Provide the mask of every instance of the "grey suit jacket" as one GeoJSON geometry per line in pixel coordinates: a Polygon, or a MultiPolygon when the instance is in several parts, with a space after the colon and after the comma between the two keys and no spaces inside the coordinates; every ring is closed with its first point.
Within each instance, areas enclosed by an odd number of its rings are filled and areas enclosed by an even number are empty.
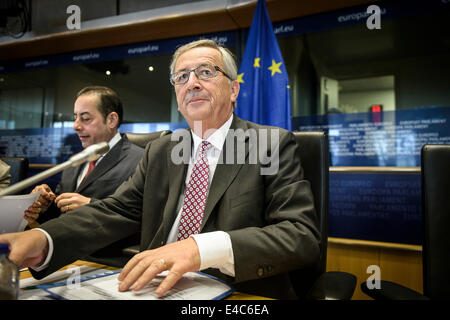
{"type": "MultiPolygon", "coordinates": [[[[211,269],[205,271],[231,282],[239,291],[278,298],[295,298],[289,275],[289,271],[301,269],[308,272],[318,264],[320,239],[309,181],[304,180],[296,143],[291,132],[280,129],[279,144],[279,169],[275,175],[261,175],[262,164],[218,164],[209,190],[201,232],[221,230],[229,233],[234,253],[235,277],[231,278],[211,269]]],[[[37,277],[41,277],[107,244],[141,229],[141,250],[156,248],[165,244],[167,237],[177,215],[177,205],[187,171],[187,164],[176,164],[171,160],[172,152],[179,141],[171,141],[172,134],[161,138],[147,145],[143,158],[131,179],[121,185],[113,196],[78,209],[76,213],[53,220],[42,226],[51,236],[54,241],[54,252],[48,268],[40,273],[33,273],[37,277]]],[[[235,116],[230,129],[253,130],[259,134],[270,128],[245,121],[235,116]]],[[[247,160],[252,139],[245,139],[247,160]]],[[[226,140],[224,147],[224,153],[228,149],[226,140]]]]}

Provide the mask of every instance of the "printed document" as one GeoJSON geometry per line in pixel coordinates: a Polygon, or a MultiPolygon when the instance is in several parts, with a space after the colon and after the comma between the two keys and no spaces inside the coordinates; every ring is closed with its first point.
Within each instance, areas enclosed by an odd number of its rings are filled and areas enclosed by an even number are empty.
{"type": "Polygon", "coordinates": [[[141,290],[136,292],[132,291],[122,292],[118,291],[119,284],[118,277],[119,273],[110,274],[103,276],[98,276],[93,279],[82,280],[78,285],[68,286],[67,285],[48,287],[43,289],[49,293],[63,299],[74,300],[174,300],[202,300],[221,299],[227,296],[233,292],[232,287],[218,279],[202,273],[194,272],[187,272],[161,299],[156,295],[155,290],[167,274],[167,271],[160,274],[141,290]]]}
{"type": "Polygon", "coordinates": [[[23,195],[18,195],[6,196],[0,197],[0,233],[6,233],[23,231],[27,225],[27,221],[23,218],[25,210],[39,198],[40,192],[37,192],[29,194],[23,195]]]}

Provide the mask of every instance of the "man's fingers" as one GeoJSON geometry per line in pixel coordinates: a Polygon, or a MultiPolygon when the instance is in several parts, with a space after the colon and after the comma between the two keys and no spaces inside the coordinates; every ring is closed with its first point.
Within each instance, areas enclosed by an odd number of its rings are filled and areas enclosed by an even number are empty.
{"type": "Polygon", "coordinates": [[[62,194],[61,194],[55,198],[55,202],[57,203],[64,199],[66,199],[70,197],[68,193],[64,193],[62,194]]]}
{"type": "Polygon", "coordinates": [[[154,260],[145,270],[142,274],[134,283],[130,288],[134,291],[138,291],[145,287],[148,283],[149,283],[160,273],[166,270],[166,264],[164,260],[162,259],[157,259],[159,260],[154,260]]]}
{"type": "Polygon", "coordinates": [[[155,292],[159,297],[164,296],[175,284],[182,276],[182,274],[178,272],[170,270],[165,278],[158,287],[155,292]]]}
{"type": "Polygon", "coordinates": [[[136,270],[134,269],[138,268],[142,273],[144,268],[143,264],[146,263],[142,261],[145,256],[147,252],[143,252],[136,255],[131,259],[128,262],[122,270],[118,277],[118,280],[122,282],[119,286],[119,291],[127,291],[130,286],[134,283],[134,281],[132,282],[133,277],[128,276],[133,272],[136,274],[136,270]]]}
{"type": "Polygon", "coordinates": [[[144,258],[137,263],[130,271],[125,274],[118,279],[123,279],[119,287],[119,291],[125,291],[131,289],[134,291],[138,291],[148,284],[158,274],[167,269],[167,263],[162,259],[158,259],[144,258]]]}
{"type": "Polygon", "coordinates": [[[119,282],[120,281],[123,281],[128,274],[140,260],[139,257],[144,253],[138,253],[140,254],[136,254],[133,258],[128,261],[120,273],[118,277],[119,282]]]}
{"type": "Polygon", "coordinates": [[[36,208],[30,207],[24,211],[25,216],[26,215],[31,214],[39,214],[41,210],[39,209],[41,208],[36,208]]]}
{"type": "Polygon", "coordinates": [[[25,211],[24,219],[29,223],[31,223],[38,219],[39,215],[40,214],[36,214],[29,212],[25,211]]]}

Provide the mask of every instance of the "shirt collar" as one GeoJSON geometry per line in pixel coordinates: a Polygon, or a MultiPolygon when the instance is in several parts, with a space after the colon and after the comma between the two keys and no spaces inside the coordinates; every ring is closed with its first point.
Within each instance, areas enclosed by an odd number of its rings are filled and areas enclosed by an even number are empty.
{"type": "Polygon", "coordinates": [[[121,136],[119,132],[117,132],[115,136],[108,142],[110,150],[120,141],[122,137],[121,136]]]}
{"type": "MultiPolygon", "coordinates": [[[[219,128],[204,141],[206,141],[210,142],[214,148],[221,152],[227,135],[233,119],[233,114],[231,114],[230,118],[219,128]]],[[[195,155],[199,146],[204,139],[203,139],[197,135],[192,131],[191,130],[192,133],[194,145],[193,153],[191,154],[195,155]]]]}
{"type": "Polygon", "coordinates": [[[96,162],[97,163],[101,161],[104,157],[122,138],[120,133],[118,131],[115,136],[108,142],[109,148],[108,152],[107,152],[100,157],[96,162]]]}

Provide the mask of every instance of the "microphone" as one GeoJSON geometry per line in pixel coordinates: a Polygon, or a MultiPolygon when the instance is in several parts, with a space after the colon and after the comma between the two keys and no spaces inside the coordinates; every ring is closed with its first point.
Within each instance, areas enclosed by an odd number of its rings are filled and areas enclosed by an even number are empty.
{"type": "Polygon", "coordinates": [[[74,167],[88,161],[92,161],[96,160],[105,153],[109,151],[109,144],[106,142],[100,142],[102,143],[95,144],[88,147],[79,153],[72,156],[65,162],[31,177],[26,179],[6,188],[0,192],[0,197],[16,193],[30,186],[35,184],[40,181],[45,179],[58,173],[69,167],[74,167]]]}
{"type": "Polygon", "coordinates": [[[68,161],[71,162],[71,166],[77,166],[87,161],[92,161],[97,160],[100,156],[109,151],[109,146],[107,142],[100,142],[102,143],[95,144],[88,147],[81,152],[72,156],[68,161]]]}

